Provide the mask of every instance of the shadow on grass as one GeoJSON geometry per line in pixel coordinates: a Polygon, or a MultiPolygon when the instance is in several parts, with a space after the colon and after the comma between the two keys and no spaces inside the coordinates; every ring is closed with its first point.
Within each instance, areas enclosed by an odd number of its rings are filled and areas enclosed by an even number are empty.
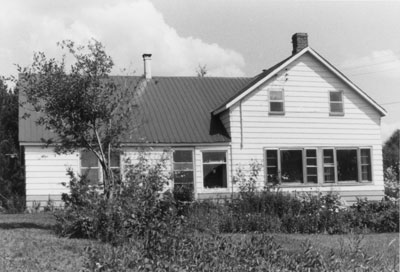
{"type": "Polygon", "coordinates": [[[42,229],[53,229],[56,223],[54,216],[50,213],[37,213],[33,214],[0,214],[0,229],[16,229],[21,228],[42,229]]]}

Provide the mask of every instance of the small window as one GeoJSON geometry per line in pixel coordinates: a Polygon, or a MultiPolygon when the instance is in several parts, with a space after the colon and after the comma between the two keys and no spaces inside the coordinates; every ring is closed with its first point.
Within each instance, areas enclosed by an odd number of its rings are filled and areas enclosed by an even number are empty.
{"type": "Polygon", "coordinates": [[[99,169],[99,165],[98,160],[96,156],[93,152],[85,150],[81,152],[80,163],[81,161],[81,174],[87,178],[90,182],[90,183],[95,184],[99,182],[100,180],[99,169]]]}
{"type": "Polygon", "coordinates": [[[270,106],[269,110],[270,114],[284,114],[284,93],[282,89],[272,89],[270,90],[269,91],[269,106],[270,106]]]}
{"type": "Polygon", "coordinates": [[[313,149],[309,149],[307,150],[306,151],[306,172],[307,182],[310,183],[317,183],[318,181],[318,176],[317,157],[317,150],[313,149]]]}
{"type": "Polygon", "coordinates": [[[336,149],[337,171],[338,180],[339,182],[348,181],[358,181],[358,173],[357,154],[357,150],[355,149],[338,149],[337,151],[336,149]]]}
{"type": "Polygon", "coordinates": [[[335,167],[334,150],[332,149],[324,149],[323,152],[323,156],[324,176],[324,182],[327,183],[334,183],[335,181],[335,167]]]}
{"type": "Polygon", "coordinates": [[[276,184],[279,183],[278,170],[278,150],[268,150],[266,151],[267,169],[267,182],[270,183],[276,184]]]}
{"type": "Polygon", "coordinates": [[[344,114],[343,99],[342,91],[330,91],[330,114],[333,115],[342,115],[344,114]]]}
{"type": "Polygon", "coordinates": [[[361,159],[361,180],[364,181],[372,181],[371,162],[371,150],[369,149],[361,149],[361,155],[360,153],[361,159]]]}
{"type": "Polygon", "coordinates": [[[173,171],[174,185],[175,189],[186,189],[193,190],[194,184],[194,173],[193,158],[193,154],[192,150],[175,150],[173,153],[173,171]]]}
{"type": "Polygon", "coordinates": [[[227,188],[227,175],[226,156],[226,152],[222,151],[207,151],[203,153],[203,184],[205,188],[227,188]]]}
{"type": "MultiPolygon", "coordinates": [[[[81,174],[87,178],[92,184],[96,184],[102,181],[103,173],[98,160],[95,154],[91,151],[83,150],[85,151],[81,151],[80,161],[81,163],[81,174]]],[[[119,152],[112,152],[110,160],[110,167],[116,177],[120,175],[120,156],[119,152]]]]}

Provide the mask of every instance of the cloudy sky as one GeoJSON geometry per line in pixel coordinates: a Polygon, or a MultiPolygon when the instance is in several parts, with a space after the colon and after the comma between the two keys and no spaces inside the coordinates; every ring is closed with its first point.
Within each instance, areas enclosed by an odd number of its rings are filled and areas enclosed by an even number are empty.
{"type": "Polygon", "coordinates": [[[154,75],[193,76],[198,65],[206,65],[209,76],[253,76],[291,54],[291,35],[296,32],[307,32],[309,36],[309,45],[327,59],[386,109],[390,115],[382,119],[382,135],[386,139],[400,124],[400,1],[273,1],[251,0],[118,0],[66,0],[62,1],[48,0],[0,0],[0,76],[16,75],[15,64],[26,65],[32,62],[33,51],[43,51],[49,56],[58,57],[62,53],[55,43],[69,38],[79,44],[86,44],[91,37],[103,43],[116,64],[115,74],[142,74],[142,53],[153,53],[152,68],[154,75]]]}

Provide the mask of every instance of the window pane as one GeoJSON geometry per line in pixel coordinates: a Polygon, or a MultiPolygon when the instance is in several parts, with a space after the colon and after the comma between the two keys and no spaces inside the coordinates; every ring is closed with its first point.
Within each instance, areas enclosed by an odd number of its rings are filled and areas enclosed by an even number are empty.
{"type": "Polygon", "coordinates": [[[330,110],[331,112],[342,113],[343,111],[343,104],[341,103],[330,103],[330,110]]]}
{"type": "Polygon", "coordinates": [[[111,155],[111,167],[120,167],[120,153],[118,152],[112,152],[111,155]]]}
{"type": "Polygon", "coordinates": [[[273,183],[277,183],[278,181],[278,160],[277,156],[278,156],[277,150],[268,150],[266,151],[267,165],[267,182],[273,183]]]}
{"type": "Polygon", "coordinates": [[[315,167],[307,167],[307,175],[317,175],[317,168],[315,167]]]}
{"type": "Polygon", "coordinates": [[[325,164],[330,163],[334,163],[334,157],[333,150],[331,149],[325,149],[324,151],[323,149],[324,162],[325,164]]]}
{"type": "Polygon", "coordinates": [[[317,164],[317,159],[315,158],[307,158],[307,165],[310,166],[316,166],[317,164]]]}
{"type": "Polygon", "coordinates": [[[334,167],[324,167],[324,182],[329,183],[334,182],[335,180],[334,167]]]}
{"type": "Polygon", "coordinates": [[[282,112],[284,111],[283,106],[283,102],[270,102],[270,111],[273,112],[282,112]]]}
{"type": "Polygon", "coordinates": [[[370,149],[361,149],[361,170],[362,180],[365,181],[372,181],[371,161],[371,153],[370,149]]]}
{"type": "Polygon", "coordinates": [[[283,100],[283,91],[278,90],[272,91],[271,89],[270,94],[270,100],[272,101],[276,101],[276,100],[280,101],[283,100]]]}
{"type": "Polygon", "coordinates": [[[203,163],[216,162],[226,162],[226,152],[203,152],[203,163]]]}
{"type": "Polygon", "coordinates": [[[204,185],[205,188],[226,188],[227,186],[226,165],[227,164],[210,164],[206,165],[203,165],[204,185]]]}
{"type": "Polygon", "coordinates": [[[86,170],[82,170],[82,174],[89,180],[91,184],[95,184],[99,183],[99,170],[97,169],[84,169],[86,170]]]}
{"type": "Polygon", "coordinates": [[[333,102],[342,102],[342,92],[330,92],[330,101],[333,102]]]}
{"type": "Polygon", "coordinates": [[[174,171],[174,184],[193,184],[193,177],[194,179],[193,171],[174,171]]]}
{"type": "Polygon", "coordinates": [[[94,153],[93,152],[84,150],[84,151],[81,152],[81,158],[80,156],[81,163],[81,167],[98,167],[98,160],[94,153]]]}
{"type": "Polygon", "coordinates": [[[348,150],[338,150],[336,151],[337,157],[337,163],[338,181],[357,181],[358,179],[357,153],[357,150],[354,150],[350,149],[348,150]]]}
{"type": "Polygon", "coordinates": [[[173,153],[173,161],[176,162],[193,162],[193,155],[191,150],[175,150],[173,153]]]}
{"type": "Polygon", "coordinates": [[[282,182],[303,182],[303,171],[302,154],[302,150],[281,150],[281,170],[282,182]]]}
{"type": "Polygon", "coordinates": [[[188,171],[193,170],[193,163],[175,163],[174,166],[174,170],[184,170],[188,171]]]}
{"type": "Polygon", "coordinates": [[[307,182],[310,183],[317,183],[318,179],[317,181],[317,176],[307,176],[307,182]]]}
{"type": "Polygon", "coordinates": [[[309,149],[307,150],[306,151],[306,156],[309,157],[316,157],[316,150],[314,149],[309,149]]]}
{"type": "Polygon", "coordinates": [[[364,164],[370,164],[370,150],[368,149],[361,149],[361,163],[364,164]]]}
{"type": "Polygon", "coordinates": [[[371,169],[370,165],[364,165],[366,166],[362,166],[362,180],[365,181],[372,181],[371,173],[371,169]]]}

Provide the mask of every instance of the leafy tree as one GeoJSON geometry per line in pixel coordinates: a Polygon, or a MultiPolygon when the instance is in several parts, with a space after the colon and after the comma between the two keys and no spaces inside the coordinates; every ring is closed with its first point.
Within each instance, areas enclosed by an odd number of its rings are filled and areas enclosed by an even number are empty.
{"type": "Polygon", "coordinates": [[[24,186],[23,171],[19,160],[18,131],[18,90],[12,91],[8,90],[3,80],[0,79],[0,204],[9,211],[14,208],[19,209],[18,204],[22,204],[24,201],[20,198],[23,198],[25,190],[24,186]]]}
{"type": "Polygon", "coordinates": [[[390,137],[385,143],[383,147],[383,164],[385,172],[385,178],[388,178],[388,169],[395,174],[397,182],[398,180],[399,182],[399,171],[400,149],[400,131],[399,129],[393,132],[393,133],[390,137]]]}
{"type": "Polygon", "coordinates": [[[23,106],[32,105],[35,111],[40,113],[40,117],[35,122],[53,132],[56,136],[52,138],[43,140],[49,145],[54,145],[56,153],[67,153],[82,149],[92,151],[98,159],[103,171],[103,183],[105,192],[109,195],[110,191],[117,179],[111,170],[110,164],[111,152],[119,148],[123,136],[137,128],[138,123],[133,125],[135,119],[137,92],[138,86],[143,86],[143,80],[139,80],[135,83],[129,84],[126,78],[122,77],[114,78],[109,76],[114,64],[110,56],[106,53],[103,45],[95,40],[90,41],[87,46],[77,46],[71,41],[67,40],[57,44],[67,52],[67,56],[72,57],[73,62],[67,72],[66,55],[59,61],[53,58],[48,59],[43,52],[35,53],[33,63],[27,67],[19,67],[20,77],[18,83],[21,89],[25,93],[26,101],[23,106]]]}
{"type": "Polygon", "coordinates": [[[204,65],[203,66],[199,64],[197,69],[196,70],[197,77],[205,77],[208,71],[207,72],[207,67],[208,66],[204,65]]]}

